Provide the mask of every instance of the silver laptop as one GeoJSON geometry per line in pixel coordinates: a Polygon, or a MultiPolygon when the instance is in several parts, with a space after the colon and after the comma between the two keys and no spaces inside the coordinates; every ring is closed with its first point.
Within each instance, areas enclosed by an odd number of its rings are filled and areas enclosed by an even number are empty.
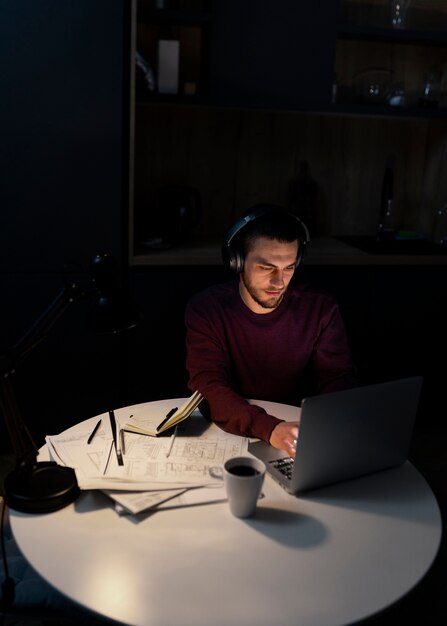
{"type": "Polygon", "coordinates": [[[248,451],[265,462],[268,472],[290,493],[294,494],[362,476],[401,465],[407,460],[422,384],[422,376],[408,378],[305,398],[302,403],[300,425],[294,461],[283,452],[262,441],[250,443],[248,451]]]}

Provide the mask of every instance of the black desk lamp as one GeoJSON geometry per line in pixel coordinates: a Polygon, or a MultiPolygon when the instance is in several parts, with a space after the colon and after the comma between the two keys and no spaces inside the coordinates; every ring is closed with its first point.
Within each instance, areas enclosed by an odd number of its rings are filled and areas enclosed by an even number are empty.
{"type": "Polygon", "coordinates": [[[0,356],[0,407],[17,461],[15,469],[5,478],[4,485],[5,500],[10,508],[21,512],[44,513],[60,509],[72,502],[78,497],[80,492],[75,473],[72,468],[60,466],[53,462],[37,462],[38,449],[27,427],[21,418],[13,387],[12,377],[18,367],[34,348],[44,340],[53,326],[71,304],[80,300],[90,300],[90,309],[87,319],[87,327],[96,332],[119,332],[131,328],[137,324],[139,317],[137,310],[128,293],[118,286],[114,258],[107,254],[94,256],[91,267],[92,285],[85,290],[74,284],[67,285],[27,332],[15,345],[0,356]]]}

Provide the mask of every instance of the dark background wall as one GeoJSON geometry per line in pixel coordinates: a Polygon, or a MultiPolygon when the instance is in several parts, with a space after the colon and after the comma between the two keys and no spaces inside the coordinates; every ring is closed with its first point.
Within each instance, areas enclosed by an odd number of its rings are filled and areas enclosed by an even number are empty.
{"type": "MultiPolygon", "coordinates": [[[[0,26],[1,90],[0,107],[1,140],[0,157],[1,184],[0,191],[0,352],[15,344],[62,289],[66,279],[89,285],[89,263],[95,253],[110,252],[121,265],[125,250],[127,217],[123,219],[124,201],[127,197],[128,139],[128,115],[129,3],[121,0],[40,0],[7,0],[2,3],[0,26]]],[[[74,303],[46,340],[17,371],[15,385],[24,417],[37,436],[55,431],[118,402],[119,341],[117,337],[88,335],[83,328],[86,302],[74,303]]],[[[4,430],[0,424],[1,448],[7,445],[4,430]]]]}

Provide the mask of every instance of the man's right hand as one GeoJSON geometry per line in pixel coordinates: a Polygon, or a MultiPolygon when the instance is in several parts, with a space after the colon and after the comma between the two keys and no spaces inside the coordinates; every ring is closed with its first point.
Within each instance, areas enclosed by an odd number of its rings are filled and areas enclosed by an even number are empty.
{"type": "Polygon", "coordinates": [[[280,449],[286,452],[290,457],[294,458],[295,456],[296,441],[298,437],[298,432],[299,422],[291,422],[283,421],[278,423],[276,427],[273,430],[270,437],[269,442],[273,447],[280,449]]]}

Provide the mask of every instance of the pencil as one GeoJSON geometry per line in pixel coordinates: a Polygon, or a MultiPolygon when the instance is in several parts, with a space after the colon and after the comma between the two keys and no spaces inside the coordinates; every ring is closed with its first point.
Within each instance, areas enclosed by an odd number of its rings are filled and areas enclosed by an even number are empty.
{"type": "Polygon", "coordinates": [[[102,420],[100,418],[93,430],[89,436],[87,440],[87,444],[90,444],[98,430],[101,424],[102,420]]]}
{"type": "Polygon", "coordinates": [[[166,458],[168,458],[170,455],[171,454],[175,439],[177,433],[178,425],[176,425],[173,433],[171,437],[169,448],[166,454],[166,458]]]}

